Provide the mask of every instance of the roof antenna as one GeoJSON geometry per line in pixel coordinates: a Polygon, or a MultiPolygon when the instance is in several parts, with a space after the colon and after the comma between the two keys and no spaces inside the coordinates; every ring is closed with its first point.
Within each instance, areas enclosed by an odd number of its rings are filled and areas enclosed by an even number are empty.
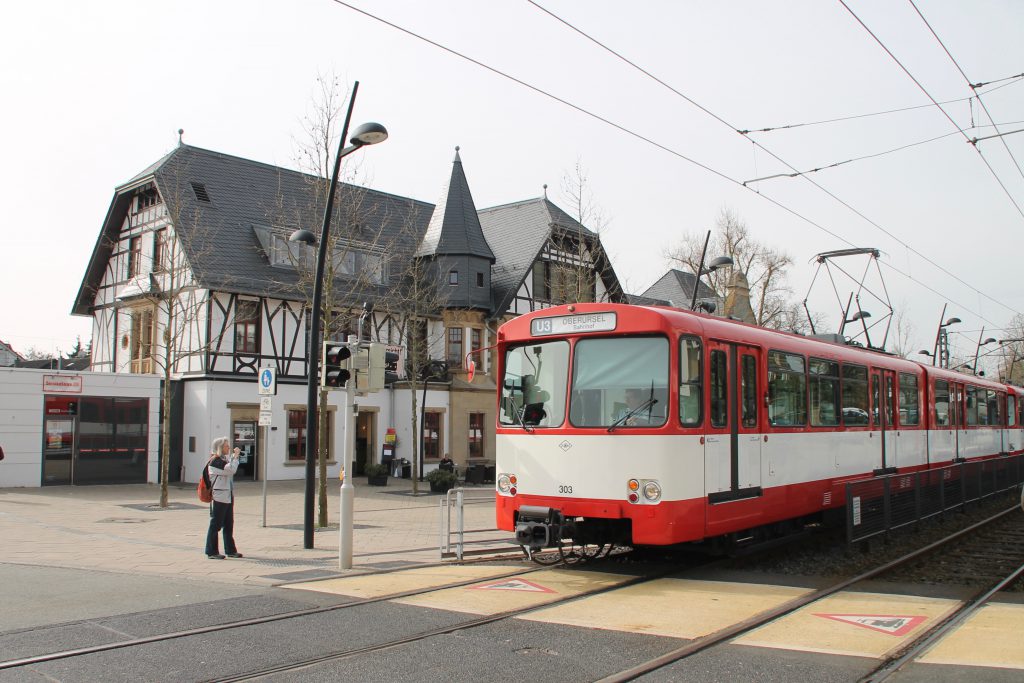
{"type": "Polygon", "coordinates": [[[547,199],[547,190],[548,186],[545,182],[544,186],[543,184],[544,198],[547,199]]]}
{"type": "Polygon", "coordinates": [[[183,136],[184,130],[181,128],[178,129],[179,141],[179,145],[180,147],[183,143],[182,136],[183,136]]]}

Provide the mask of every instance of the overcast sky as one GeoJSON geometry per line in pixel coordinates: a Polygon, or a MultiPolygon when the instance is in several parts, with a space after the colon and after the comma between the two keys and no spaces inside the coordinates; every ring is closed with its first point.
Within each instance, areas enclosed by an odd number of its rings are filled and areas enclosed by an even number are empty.
{"type": "MultiPolygon", "coordinates": [[[[378,120],[390,129],[388,142],[358,153],[367,184],[382,191],[435,202],[447,180],[457,144],[478,209],[539,196],[546,182],[552,200],[569,209],[559,186],[579,159],[588,172],[593,199],[607,220],[601,235],[627,291],[640,293],[669,268],[664,253],[686,232],[705,232],[724,207],[740,215],[756,239],[789,252],[795,263],[790,278],[795,297],[802,300],[815,273],[814,254],[854,246],[879,248],[888,295],[914,325],[915,348],[931,348],[942,307],[964,321],[951,339],[956,353],[972,355],[983,324],[997,339],[1013,314],[1023,310],[1024,133],[978,142],[979,153],[964,139],[994,134],[977,102],[968,102],[971,83],[994,81],[1024,72],[1024,2],[913,0],[957,63],[953,63],[909,0],[870,0],[767,2],[647,2],[538,0],[538,4],[647,71],[648,77],[527,1],[354,1],[350,4],[575,105],[576,109],[331,0],[179,2],[55,0],[9,6],[0,29],[0,85],[5,158],[1,167],[0,337],[18,349],[70,350],[76,336],[91,337],[90,320],[68,315],[115,188],[174,147],[180,127],[188,144],[273,164],[293,166],[295,145],[319,72],[361,82],[353,121],[378,120]],[[943,105],[950,118],[936,107],[744,136],[732,130],[782,126],[930,104],[928,93],[943,105]],[[939,137],[935,141],[796,178],[742,182],[790,171],[753,140],[801,172],[939,137]]],[[[1017,78],[982,87],[982,101],[1004,133],[1024,128],[1024,82],[1017,78]]],[[[836,295],[820,275],[808,305],[838,322],[836,295]]],[[[844,300],[853,285],[836,281],[844,300]]]]}

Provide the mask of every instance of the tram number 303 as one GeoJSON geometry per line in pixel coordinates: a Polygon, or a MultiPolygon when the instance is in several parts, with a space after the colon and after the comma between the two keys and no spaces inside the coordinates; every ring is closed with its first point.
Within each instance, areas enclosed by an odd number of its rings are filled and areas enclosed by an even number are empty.
{"type": "Polygon", "coordinates": [[[560,485],[558,488],[558,492],[561,494],[573,494],[573,487],[570,485],[560,485]]]}

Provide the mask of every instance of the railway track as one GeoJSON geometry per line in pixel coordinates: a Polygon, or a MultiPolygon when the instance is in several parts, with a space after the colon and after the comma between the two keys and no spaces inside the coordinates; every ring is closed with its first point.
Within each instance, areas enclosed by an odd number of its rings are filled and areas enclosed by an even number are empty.
{"type": "MultiPolygon", "coordinates": [[[[954,627],[1024,571],[1019,566],[1024,560],[1024,543],[1012,535],[1013,529],[994,529],[999,520],[1012,519],[1012,524],[1019,528],[1021,512],[1016,506],[911,553],[755,616],[600,680],[605,681],[628,681],[728,642],[740,635],[860,582],[885,575],[904,580],[921,580],[921,567],[939,566],[919,559],[937,553],[955,543],[959,561],[968,556],[973,546],[990,552],[975,552],[977,564],[971,565],[971,575],[993,577],[1002,572],[998,585],[989,580],[978,592],[977,596],[954,614],[924,633],[904,650],[881,663],[864,681],[881,681],[915,656],[943,633],[954,627]],[[1003,568],[1015,560],[1005,551],[992,552],[992,539],[1001,537],[1023,550],[1016,572],[1006,576],[1003,568]],[[985,561],[996,568],[984,570],[985,561]]],[[[254,680],[311,668],[345,659],[403,647],[429,639],[478,628],[570,602],[671,576],[685,576],[688,570],[701,566],[706,571],[718,564],[691,560],[690,567],[674,562],[659,563],[652,569],[652,564],[636,563],[631,566],[625,555],[587,565],[598,571],[617,567],[628,579],[532,606],[476,617],[460,619],[442,626],[411,631],[360,646],[339,647],[311,656],[280,655],[288,660],[228,675],[217,675],[207,680],[230,681],[254,680]]],[[[0,662],[0,672],[28,668],[36,665],[117,650],[133,650],[171,640],[193,638],[228,631],[243,631],[274,622],[308,620],[312,623],[320,615],[471,585],[482,581],[477,578],[374,597],[354,600],[340,604],[299,610],[83,648],[73,649],[0,662]]],[[[487,578],[492,580],[531,575],[542,582],[544,573],[561,568],[521,566],[487,578]]],[[[389,574],[410,570],[404,568],[378,573],[389,574]]],[[[937,574],[933,580],[942,581],[942,576],[937,574]]]]}

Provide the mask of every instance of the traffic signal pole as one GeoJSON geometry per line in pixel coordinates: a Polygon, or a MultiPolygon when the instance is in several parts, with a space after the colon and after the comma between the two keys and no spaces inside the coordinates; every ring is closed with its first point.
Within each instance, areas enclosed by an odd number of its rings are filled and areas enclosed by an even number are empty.
{"type": "Polygon", "coordinates": [[[340,491],[339,522],[339,567],[343,570],[351,569],[353,565],[354,491],[352,466],[355,444],[356,414],[359,406],[354,403],[355,391],[355,379],[346,382],[345,395],[345,406],[344,413],[346,417],[343,462],[343,469],[344,477],[340,491]]]}

